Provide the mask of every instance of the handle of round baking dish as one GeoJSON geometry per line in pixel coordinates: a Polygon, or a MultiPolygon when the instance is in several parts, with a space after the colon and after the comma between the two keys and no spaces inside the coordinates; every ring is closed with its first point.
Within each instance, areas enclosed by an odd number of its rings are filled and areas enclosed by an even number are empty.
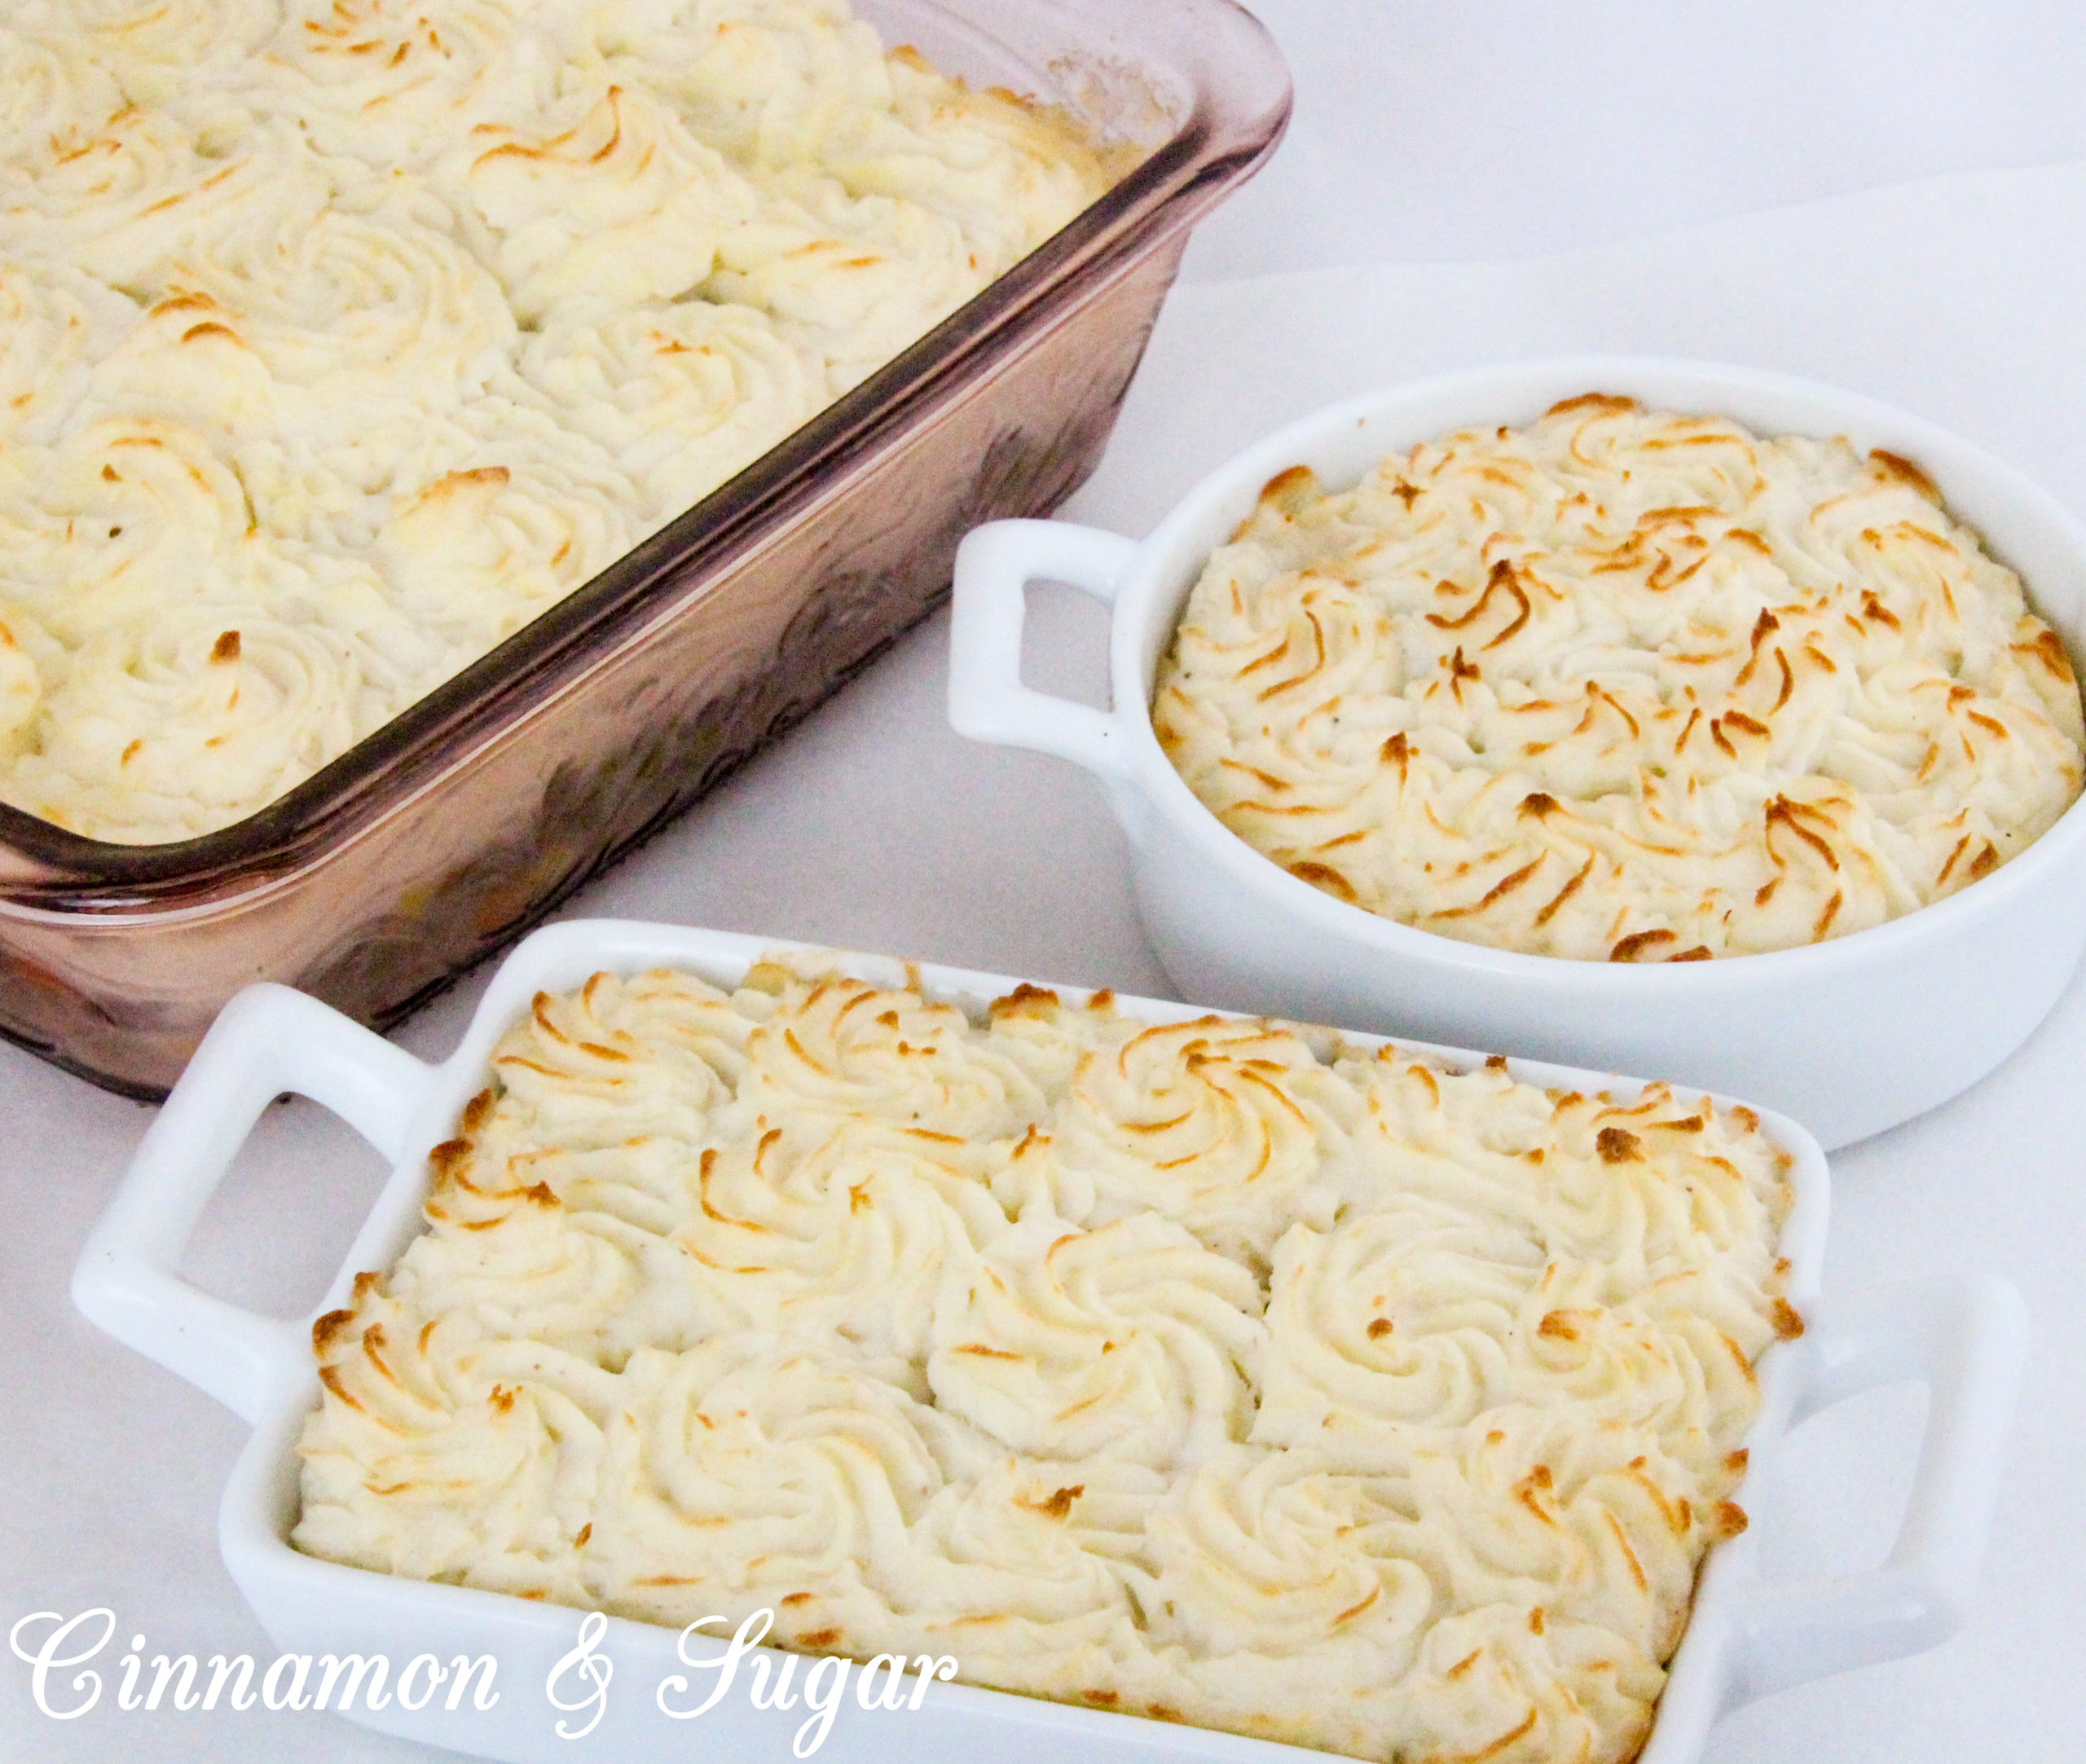
{"type": "Polygon", "coordinates": [[[407,1133],[434,1076],[431,1068],[319,1002],[284,987],[264,983],[243,990],[222,1011],[142,1142],[127,1175],[90,1238],[74,1274],[71,1291],[78,1309],[109,1334],[193,1383],[250,1422],[256,1420],[272,1379],[301,1338],[295,1326],[244,1310],[199,1291],[175,1273],[196,1223],[265,1107],[284,1091],[308,1096],[341,1117],[390,1160],[405,1156],[407,1133]]]}
{"type": "Polygon", "coordinates": [[[1102,530],[1055,521],[1008,520],[988,524],[969,534],[959,547],[955,568],[948,705],[951,724],[961,733],[979,741],[1033,750],[1072,761],[1108,781],[1120,781],[1125,772],[1121,726],[1115,715],[1038,692],[1021,683],[1020,669],[1027,589],[1034,580],[1058,580],[1109,605],[1138,547],[1135,542],[1102,530]]]}
{"type": "Polygon", "coordinates": [[[1909,1502],[1895,1546],[1881,1568],[1833,1581],[1753,1581],[1736,1590],[1735,1647],[1728,1683],[1732,1702],[1741,1702],[1835,1673],[1921,1652],[1942,1642],[1966,1620],[1979,1574],[2029,1335],[2026,1308],[2013,1286],[1994,1278],[1969,1284],[1900,1286],[1815,1302],[1807,1309],[1800,1392],[1789,1427],[1857,1392],[1908,1380],[1928,1384],[1930,1397],[1925,1435],[1909,1502]]]}

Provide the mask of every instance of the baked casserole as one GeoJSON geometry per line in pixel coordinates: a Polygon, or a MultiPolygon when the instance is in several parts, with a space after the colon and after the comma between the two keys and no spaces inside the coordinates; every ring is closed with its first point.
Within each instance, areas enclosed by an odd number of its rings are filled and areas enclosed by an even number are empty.
{"type": "Polygon", "coordinates": [[[946,78],[829,0],[188,0],[81,9],[40,0],[0,21],[0,94],[9,109],[0,194],[0,800],[92,838],[131,845],[180,841],[231,825],[275,799],[625,555],[914,341],[1092,203],[1127,165],[1060,112],[946,78]]]}
{"type": "Polygon", "coordinates": [[[1154,732],[1199,799],[1253,848],[1335,897],[1431,933],[1526,953],[1591,961],[1675,961],[1791,948],[1876,926],[1953,894],[1988,874],[2056,824],[2086,779],[2080,693],[2062,640],[1912,460],[1834,438],[1761,438],[1728,419],[1652,409],[1599,392],[1561,402],[1525,428],[1471,429],[1392,453],[1352,488],[1328,493],[1305,468],[1279,474],[1193,589],[1151,699],[1154,732]]]}
{"type": "Polygon", "coordinates": [[[430,1159],[426,1231],[313,1328],[324,1396],[305,1427],[298,1549],[341,1563],[669,1624],[774,1611],[773,1640],[800,1652],[948,1654],[973,1683],[1380,1759],[1628,1759],[1643,1743],[1705,1551],[1745,1523],[1734,1504],[1763,1348],[1800,1329],[1776,1256],[1790,1161],[1749,1111],[1657,1085],[1626,1096],[1545,1091],[1490,1062],[1471,1070],[1264,1019],[1143,1020],[1024,986],[973,1019],[923,995],[772,959],[729,992],[665,970],[542,995],[497,1048],[491,1082],[430,1159]]]}

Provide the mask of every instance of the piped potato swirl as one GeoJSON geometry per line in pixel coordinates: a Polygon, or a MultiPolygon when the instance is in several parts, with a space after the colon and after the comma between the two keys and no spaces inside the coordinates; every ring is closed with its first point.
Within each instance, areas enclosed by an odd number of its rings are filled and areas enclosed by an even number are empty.
{"type": "Polygon", "coordinates": [[[1327,493],[1304,467],[1280,474],[1195,585],[1155,686],[1153,725],[1177,770],[1226,827],[1294,875],[1348,903],[1437,934],[1528,953],[1610,961],[1688,961],[1789,948],[1877,926],[1970,886],[2040,836],[2079,794],[2086,770],[2080,693],[2062,642],[2029,608],[2021,584],[1945,507],[1917,464],[1883,451],[1860,456],[1844,439],[1759,438],[1724,418],[1657,412],[1598,393],[1562,403],[1527,428],[1463,432],[1386,458],[1353,489],[1327,493]]]}
{"type": "Polygon", "coordinates": [[[667,1624],[772,1610],[772,1642],[805,1652],[951,1654],[974,1683],[1374,1757],[1631,1758],[1646,1733],[1705,1550],[1745,1523],[1733,1502],[1766,1347],[1801,1330],[1776,1254],[1790,1161],[1750,1113],[1657,1085],[1632,1094],[1546,1092],[1494,1062],[1471,1070],[1290,1024],[1208,1016],[1158,1023],[1028,986],[981,1011],[780,957],[756,964],[732,992],[662,970],[540,996],[495,1051],[491,1081],[430,1158],[425,1233],[314,1328],[323,1395],[305,1429],[301,1549],[371,1569],[491,1588],[667,1624]]]}

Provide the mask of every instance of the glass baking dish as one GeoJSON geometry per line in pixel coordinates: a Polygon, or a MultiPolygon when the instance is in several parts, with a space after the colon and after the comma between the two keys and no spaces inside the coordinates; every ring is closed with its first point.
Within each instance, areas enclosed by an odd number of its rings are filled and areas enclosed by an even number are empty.
{"type": "Polygon", "coordinates": [[[163,1097],[220,1007],[243,985],[266,979],[296,985],[364,1024],[382,1029],[526,929],[816,706],[944,597],[960,537],[985,520],[1050,512],[1081,482],[1097,461],[1194,223],[1274,152],[1290,112],[1287,73],[1265,32],[1226,0],[859,0],[887,44],[911,44],[944,70],[1057,103],[1143,153],[1137,168],[1072,224],[819,417],[544,615],[278,801],[234,826],[174,844],[125,847],[82,838],[0,803],[0,1035],[107,1088],[143,1098],[163,1097]]]}

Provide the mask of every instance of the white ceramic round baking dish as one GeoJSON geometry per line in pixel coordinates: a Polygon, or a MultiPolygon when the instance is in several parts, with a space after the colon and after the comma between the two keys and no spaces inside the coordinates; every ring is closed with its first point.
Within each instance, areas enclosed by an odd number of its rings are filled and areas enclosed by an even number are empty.
{"type": "Polygon", "coordinates": [[[1225,1005],[1670,1078],[1757,1099],[1804,1121],[1829,1149],[1869,1136],[1948,1100],[1995,1068],[2046,1016],[2086,949],[2086,801],[2021,855],[1959,894],[1895,922],[1803,948],[1709,961],[1636,966],[1534,957],[1442,938],[1353,907],[1294,877],[1228,831],[1180,779],[1155,737],[1148,713],[1156,667],[1204,562],[1250,511],[1270,477],[1302,463],[1332,488],[1349,486],[1388,452],[1471,426],[1528,423],[1558,400],[1595,390],[1630,396],[1650,407],[1728,416],[1761,433],[1846,434],[1860,451],[1881,447],[1916,461],[2000,558],[2018,571],[2075,660],[2086,655],[2086,530],[2046,495],[1992,456],[1922,420],[1852,393],[1743,367],[1591,356],[1495,366],[1398,386],[1322,411],[1272,434],[1203,480],[1143,543],[1057,521],[996,522],[970,535],[957,558],[949,698],[951,723],[970,738],[1056,754],[1098,777],[1131,845],[1137,900],[1155,952],[1184,995],[1225,1005]],[[1113,605],[1110,712],[1050,697],[1020,684],[1023,591],[1038,578],[1066,583],[1113,605]]]}
{"type": "MultiPolygon", "coordinates": [[[[253,1426],[220,1504],[220,1541],[227,1566],[282,1655],[337,1660],[496,1661],[497,1697],[426,1691],[419,1704],[355,1702],[354,1683],[330,1705],[360,1725],[508,1764],[594,1758],[662,1764],[700,1756],[786,1760],[805,1711],[758,1708],[737,1691],[693,1724],[675,1716],[698,1699],[662,1702],[662,1687],[688,1685],[673,1630],[612,1618],[594,1643],[613,1673],[601,1709],[569,1714],[588,1687],[568,1665],[585,1620],[579,1611],[475,1589],[407,1580],[303,1555],[288,1542],[298,1512],[298,1434],[320,1394],[310,1322],[346,1302],[357,1271],[389,1266],[422,1227],[428,1155],[484,1083],[495,1045],[539,991],[575,988],[593,974],[676,967],[729,988],[764,956],[805,947],[713,930],[575,921],[535,933],[503,962],[455,1054],[429,1067],[307,996],[273,984],[249,988],[225,1009],[143,1140],[130,1172],[84,1249],[72,1284],[75,1303],[99,1326],[221,1401],[253,1426]],[[395,1166],[326,1295],[296,1322],[259,1316],[197,1291],[178,1272],[187,1242],[259,1115],[284,1090],[313,1098],[349,1122],[395,1166]]],[[[1961,1625],[1974,1595],[2027,1343],[2020,1297],[2004,1282],[1907,1285],[1851,1296],[1820,1292],[1829,1210],[1828,1164],[1815,1140],[1794,1122],[1767,1112],[1762,1128],[1789,1155],[1793,1203],[1778,1239],[1803,1335],[1770,1344],[1758,1363],[1762,1406],[1745,1441],[1749,1461],[1736,1501],[1777,1479],[1788,1434],[1808,1417],[1864,1390],[1906,1380],[1929,1388],[1928,1419],[1896,1542],[1881,1567],[1843,1578],[1778,1578],[1767,1564],[1792,1553],[1764,1520],[1711,1551],[1639,1764],[1694,1764],[1720,1713],[1780,1688],[1931,1647],[1961,1625]]],[[[1014,1755],[1038,1764],[1324,1764],[1327,1754],[1102,1709],[1073,1707],[958,1683],[935,1683],[902,1715],[868,1712],[848,1695],[819,1757],[833,1764],[900,1764],[1014,1755]]],[[[975,1014],[1019,983],[1011,978],[827,951],[819,957],[878,985],[915,984],[975,1014]]],[[[1511,1061],[1510,1076],[1532,1084],[1591,1091],[1604,1083],[1597,1071],[1511,1061]]],[[[1123,996],[1118,1008],[1156,1023],[1199,1015],[1191,1007],[1123,996]]],[[[1405,1049],[1471,1066],[1483,1054],[1405,1041],[1405,1049]]]]}

